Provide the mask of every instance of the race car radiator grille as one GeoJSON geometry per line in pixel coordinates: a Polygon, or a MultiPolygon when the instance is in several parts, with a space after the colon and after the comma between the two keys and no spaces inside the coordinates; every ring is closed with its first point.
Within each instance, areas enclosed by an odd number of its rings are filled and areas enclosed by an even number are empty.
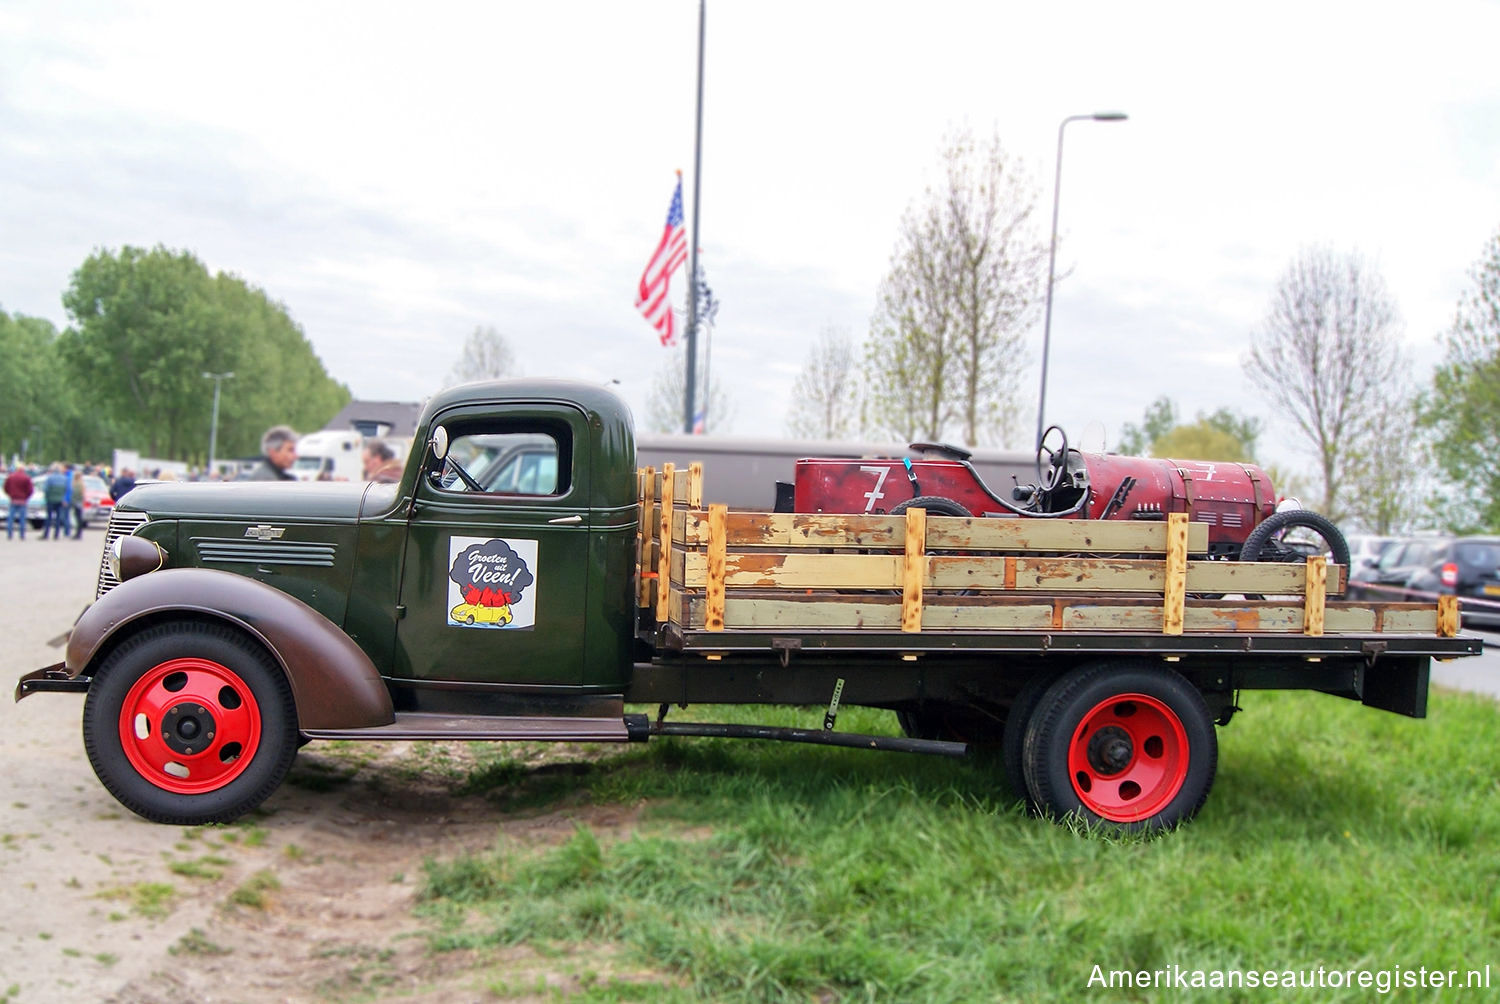
{"type": "Polygon", "coordinates": [[[146,512],[121,510],[117,506],[112,513],[106,530],[96,592],[96,599],[120,584],[110,568],[109,557],[112,545],[117,538],[131,535],[149,521],[146,512]]]}

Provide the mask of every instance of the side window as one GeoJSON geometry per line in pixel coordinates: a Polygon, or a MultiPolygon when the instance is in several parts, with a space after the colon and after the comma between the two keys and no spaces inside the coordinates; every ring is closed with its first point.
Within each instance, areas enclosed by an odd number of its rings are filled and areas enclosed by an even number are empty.
{"type": "Polygon", "coordinates": [[[1405,553],[1409,549],[1409,545],[1397,543],[1388,547],[1381,557],[1378,566],[1381,570],[1389,570],[1399,566],[1405,553]]]}
{"type": "Polygon", "coordinates": [[[501,494],[532,496],[557,496],[565,493],[569,488],[568,467],[572,451],[568,428],[531,425],[513,425],[507,428],[456,426],[450,431],[451,440],[447,458],[439,472],[435,472],[436,486],[445,492],[501,494]]]}

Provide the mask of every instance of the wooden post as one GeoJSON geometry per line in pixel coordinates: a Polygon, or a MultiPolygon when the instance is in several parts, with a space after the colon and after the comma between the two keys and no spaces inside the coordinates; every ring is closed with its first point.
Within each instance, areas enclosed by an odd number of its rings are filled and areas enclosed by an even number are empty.
{"type": "Polygon", "coordinates": [[[1323,636],[1325,618],[1327,571],[1327,557],[1320,555],[1307,557],[1307,564],[1303,631],[1307,636],[1323,636]]]}
{"type": "Polygon", "coordinates": [[[728,507],[722,504],[712,504],[708,510],[709,538],[707,552],[707,572],[705,629],[709,631],[723,631],[725,627],[725,570],[727,546],[725,525],[728,507]]]}
{"type": "Polygon", "coordinates": [[[903,633],[921,632],[923,599],[923,583],[926,570],[925,549],[926,527],[926,510],[921,508],[910,508],[906,512],[903,576],[903,592],[901,626],[903,633]]]}
{"type": "Polygon", "coordinates": [[[1437,611],[1438,609],[1437,630],[1438,635],[1442,637],[1455,637],[1459,634],[1461,623],[1460,605],[1457,596],[1451,595],[1443,595],[1438,598],[1437,611]]]}
{"type": "Polygon", "coordinates": [[[703,506],[703,464],[699,462],[692,462],[689,466],[688,501],[689,507],[700,510],[703,506]]]}
{"type": "Polygon", "coordinates": [[[673,494],[675,467],[673,463],[665,463],[662,468],[663,474],[660,518],[658,524],[659,542],[657,596],[657,622],[663,624],[667,622],[669,614],[670,566],[672,536],[673,494]]]}
{"type": "Polygon", "coordinates": [[[1189,527],[1187,513],[1169,513],[1167,520],[1167,543],[1165,571],[1163,622],[1163,633],[1169,635],[1180,635],[1184,632],[1186,583],[1189,527]]]}

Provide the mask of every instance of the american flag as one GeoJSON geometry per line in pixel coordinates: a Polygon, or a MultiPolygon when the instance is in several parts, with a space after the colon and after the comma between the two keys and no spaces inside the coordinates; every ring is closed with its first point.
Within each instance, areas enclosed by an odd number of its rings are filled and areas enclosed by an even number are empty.
{"type": "Polygon", "coordinates": [[[679,171],[677,184],[669,209],[662,237],[640,279],[636,306],[659,333],[662,346],[675,345],[675,328],[673,312],[669,300],[669,283],[671,274],[687,260],[688,251],[684,223],[681,174],[679,171]]]}

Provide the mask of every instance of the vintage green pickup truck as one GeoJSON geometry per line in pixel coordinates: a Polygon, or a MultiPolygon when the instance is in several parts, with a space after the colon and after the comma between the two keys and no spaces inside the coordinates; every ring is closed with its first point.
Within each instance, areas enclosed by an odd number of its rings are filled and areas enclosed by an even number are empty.
{"type": "Polygon", "coordinates": [[[643,741],[658,735],[727,735],[963,756],[973,745],[997,746],[1010,788],[1039,810],[1125,828],[1168,828],[1192,816],[1206,800],[1217,766],[1216,726],[1228,724],[1242,689],[1311,688],[1414,717],[1425,715],[1429,660],[1477,654],[1482,643],[1459,635],[1456,606],[1338,602],[1345,571],[1314,555],[1305,565],[1207,561],[1205,529],[1182,514],[1141,523],[933,517],[916,507],[899,516],[749,513],[702,505],[699,471],[637,470],[631,415],[621,400],[601,387],[552,381],[510,381],[453,387],[429,401],[400,483],[147,483],[117,502],[108,529],[96,600],[73,626],[63,662],[24,675],[15,692],[84,691],[84,746],[101,781],[119,801],[148,820],[190,824],[235,819],[277,789],[302,743],[320,739],[643,741]],[[815,707],[820,718],[803,729],[667,721],[669,706],[709,703],[785,704],[815,707]],[[856,735],[835,728],[841,702],[895,710],[905,736],[856,735]]]}

